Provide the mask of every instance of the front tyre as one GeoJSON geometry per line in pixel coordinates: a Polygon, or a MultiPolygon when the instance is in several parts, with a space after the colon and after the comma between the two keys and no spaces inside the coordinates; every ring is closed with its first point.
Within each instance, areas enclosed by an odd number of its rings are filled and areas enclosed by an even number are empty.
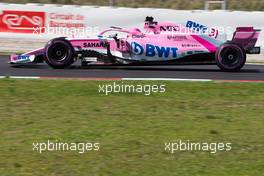
{"type": "Polygon", "coordinates": [[[71,65],[74,61],[74,50],[72,46],[69,41],[68,41],[64,38],[57,38],[48,42],[44,50],[44,57],[47,64],[54,68],[58,69],[62,69],[67,67],[71,65]]]}
{"type": "Polygon", "coordinates": [[[245,65],[246,59],[246,53],[244,49],[239,45],[235,43],[229,42],[223,44],[217,49],[215,58],[216,60],[216,62],[219,68],[224,71],[234,72],[236,71],[240,71],[243,66],[245,65]]]}

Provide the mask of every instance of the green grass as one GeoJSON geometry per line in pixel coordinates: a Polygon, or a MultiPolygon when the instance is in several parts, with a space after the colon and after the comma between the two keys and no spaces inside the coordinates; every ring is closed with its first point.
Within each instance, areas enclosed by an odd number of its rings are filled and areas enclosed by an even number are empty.
{"type": "Polygon", "coordinates": [[[124,176],[128,175],[177,176],[259,176],[264,174],[264,84],[230,83],[197,83],[175,82],[125,82],[129,84],[135,83],[152,84],[166,84],[166,94],[159,93],[148,96],[140,94],[112,94],[107,96],[98,93],[98,85],[110,82],[60,80],[21,80],[1,79],[0,85],[0,176],[85,176],[124,176]],[[64,142],[83,142],[87,141],[100,142],[100,151],[81,154],[74,152],[59,151],[47,152],[40,154],[36,151],[32,151],[32,142],[44,142],[49,139],[64,142]],[[164,142],[174,141],[182,139],[197,142],[232,142],[232,150],[228,152],[218,152],[214,154],[198,151],[178,151],[173,154],[164,151],[164,142]]]}
{"type": "MultiPolygon", "coordinates": [[[[116,2],[115,6],[128,7],[132,7],[136,8],[141,7],[165,8],[174,9],[204,9],[204,0],[188,0],[190,1],[182,0],[115,0],[116,2]]],[[[15,3],[46,3],[65,4],[86,5],[91,5],[108,6],[109,4],[109,0],[11,0],[13,1],[7,0],[2,0],[2,2],[15,3]]],[[[262,0],[228,0],[228,9],[231,10],[257,10],[261,11],[264,10],[264,1],[262,0]]],[[[212,9],[221,9],[220,5],[212,5],[212,9]]]]}

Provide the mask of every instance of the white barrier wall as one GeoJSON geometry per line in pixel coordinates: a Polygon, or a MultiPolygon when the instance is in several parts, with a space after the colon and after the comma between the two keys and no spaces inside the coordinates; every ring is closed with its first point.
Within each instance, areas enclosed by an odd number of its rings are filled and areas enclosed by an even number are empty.
{"type": "Polygon", "coordinates": [[[195,21],[201,24],[209,26],[216,26],[225,27],[228,33],[228,38],[231,38],[233,32],[237,26],[253,26],[256,28],[263,30],[258,45],[264,46],[264,25],[263,21],[264,17],[264,12],[227,11],[197,11],[175,10],[162,9],[140,8],[137,9],[129,8],[93,7],[93,6],[67,6],[32,4],[0,4],[0,38],[29,39],[46,40],[58,36],[66,36],[73,37],[85,37],[88,35],[92,35],[90,32],[94,34],[102,29],[110,26],[131,27],[136,27],[143,28],[144,20],[146,16],[153,16],[158,21],[170,21],[183,23],[189,20],[195,21]],[[65,27],[66,31],[62,32],[53,30],[59,26],[65,27]],[[88,33],[82,34],[83,30],[77,31],[82,28],[86,28],[88,33]]]}

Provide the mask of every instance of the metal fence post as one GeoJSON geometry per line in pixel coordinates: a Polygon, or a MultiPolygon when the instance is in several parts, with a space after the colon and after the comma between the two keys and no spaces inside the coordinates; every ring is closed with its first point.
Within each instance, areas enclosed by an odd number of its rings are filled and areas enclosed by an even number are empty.
{"type": "Polygon", "coordinates": [[[205,0],[205,4],[204,8],[205,10],[209,10],[210,6],[210,4],[221,4],[222,11],[223,10],[227,10],[228,9],[227,4],[228,3],[227,0],[205,0]]]}
{"type": "Polygon", "coordinates": [[[109,0],[109,6],[115,6],[115,0],[109,0]]]}
{"type": "Polygon", "coordinates": [[[228,0],[224,0],[225,10],[228,10],[228,0]]]}

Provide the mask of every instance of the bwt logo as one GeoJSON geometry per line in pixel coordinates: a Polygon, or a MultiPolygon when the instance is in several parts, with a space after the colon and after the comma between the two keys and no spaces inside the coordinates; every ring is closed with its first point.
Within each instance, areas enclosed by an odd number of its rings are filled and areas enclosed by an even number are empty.
{"type": "Polygon", "coordinates": [[[132,50],[133,54],[139,55],[143,55],[143,54],[148,57],[155,57],[155,56],[167,58],[170,56],[176,59],[177,55],[178,48],[174,47],[165,47],[157,46],[149,44],[146,44],[145,49],[144,48],[144,47],[136,42],[132,42],[131,45],[132,50]]]}
{"type": "Polygon", "coordinates": [[[188,21],[186,24],[186,27],[191,29],[197,32],[199,32],[203,34],[207,34],[211,37],[217,38],[218,37],[218,33],[219,33],[217,29],[215,28],[209,28],[205,26],[192,21],[188,21]]]}
{"type": "Polygon", "coordinates": [[[204,32],[204,34],[207,30],[209,28],[205,26],[192,21],[188,21],[186,25],[186,27],[194,30],[198,32],[204,32]]]}

